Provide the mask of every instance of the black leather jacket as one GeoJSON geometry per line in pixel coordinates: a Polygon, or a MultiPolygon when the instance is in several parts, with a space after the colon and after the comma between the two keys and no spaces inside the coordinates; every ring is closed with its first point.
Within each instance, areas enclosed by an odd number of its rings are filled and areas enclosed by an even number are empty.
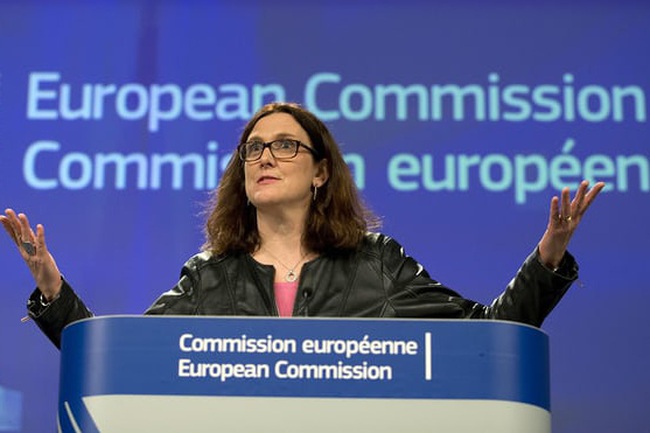
{"type": "MultiPolygon", "coordinates": [[[[466,299],[431,278],[421,265],[405,254],[401,246],[393,238],[374,233],[368,234],[358,251],[342,254],[325,254],[303,265],[293,316],[350,317],[451,318],[496,319],[515,321],[539,326],[568,289],[577,276],[577,264],[568,252],[558,270],[551,270],[540,263],[537,250],[529,256],[502,294],[489,306],[466,299]]],[[[190,258],[183,267],[180,280],[172,289],[159,297],[144,314],[239,316],[278,316],[273,294],[274,267],[256,262],[249,254],[213,256],[205,251],[190,258]]],[[[28,313],[58,348],[64,325],[93,315],[64,279],[60,296],[46,307],[40,302],[38,289],[33,293],[28,302],[28,313]]]]}

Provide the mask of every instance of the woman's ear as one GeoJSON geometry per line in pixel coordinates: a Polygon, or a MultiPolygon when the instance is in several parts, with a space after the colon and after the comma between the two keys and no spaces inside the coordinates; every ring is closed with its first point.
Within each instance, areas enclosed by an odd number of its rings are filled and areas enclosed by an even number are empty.
{"type": "Polygon", "coordinates": [[[326,159],[322,159],[324,160],[319,161],[317,169],[313,180],[312,185],[318,188],[322,186],[326,183],[329,178],[328,165],[326,159]]]}

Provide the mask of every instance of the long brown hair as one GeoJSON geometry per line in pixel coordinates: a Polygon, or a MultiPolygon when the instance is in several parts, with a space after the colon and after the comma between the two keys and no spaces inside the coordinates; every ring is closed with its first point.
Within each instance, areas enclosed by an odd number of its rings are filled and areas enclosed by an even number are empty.
{"type": "MultiPolygon", "coordinates": [[[[320,253],[338,250],[352,250],[359,246],[367,230],[379,227],[379,220],[361,201],[348,166],[345,162],[338,145],[324,123],[310,112],[298,104],[279,102],[265,105],[251,118],[244,128],[239,141],[240,145],[246,141],[258,121],[262,118],[274,113],[286,113],[291,115],[307,133],[315,150],[319,156],[315,157],[316,161],[326,160],[329,178],[317,191],[316,200],[312,201],[308,214],[303,242],[308,249],[320,253]]],[[[260,239],[256,219],[256,210],[248,201],[245,191],[244,163],[238,156],[235,150],[216,190],[208,204],[208,216],[205,228],[206,240],[202,248],[217,254],[240,253],[252,253],[260,246],[260,239]]]]}

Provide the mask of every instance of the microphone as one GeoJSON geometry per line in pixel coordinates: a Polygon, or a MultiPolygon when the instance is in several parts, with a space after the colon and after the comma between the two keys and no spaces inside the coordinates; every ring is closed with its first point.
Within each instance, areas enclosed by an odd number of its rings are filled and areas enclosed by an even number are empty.
{"type": "Polygon", "coordinates": [[[310,288],[304,288],[301,293],[302,297],[303,309],[303,316],[305,317],[309,317],[309,312],[308,308],[309,304],[309,301],[314,291],[310,288]]]}

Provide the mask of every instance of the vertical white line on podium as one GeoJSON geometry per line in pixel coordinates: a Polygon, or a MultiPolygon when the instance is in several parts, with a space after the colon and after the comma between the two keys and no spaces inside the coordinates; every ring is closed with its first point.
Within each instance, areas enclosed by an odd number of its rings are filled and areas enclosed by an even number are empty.
{"type": "Polygon", "coordinates": [[[425,336],[425,380],[430,381],[432,380],[432,352],[431,333],[426,331],[425,336]]]}

